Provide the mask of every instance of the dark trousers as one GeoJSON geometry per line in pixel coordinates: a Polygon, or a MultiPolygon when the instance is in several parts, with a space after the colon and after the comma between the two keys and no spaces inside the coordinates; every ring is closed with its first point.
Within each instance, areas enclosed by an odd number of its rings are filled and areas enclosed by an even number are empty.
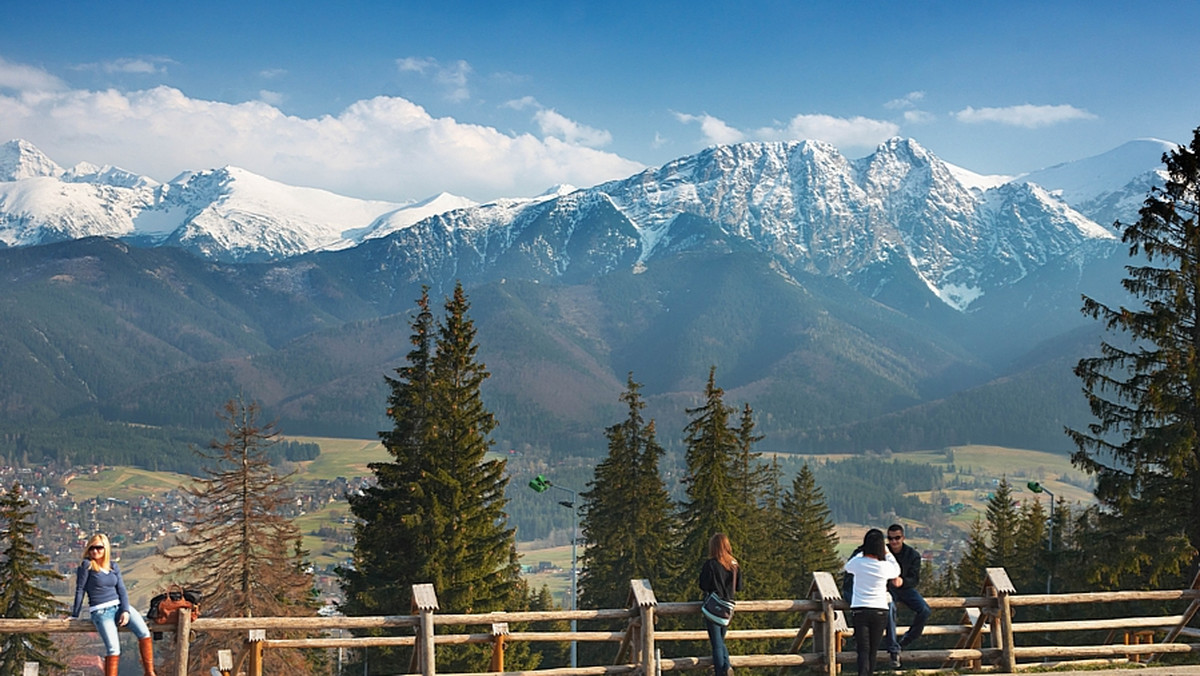
{"type": "Polygon", "coordinates": [[[711,644],[714,676],[726,676],[730,667],[728,651],[725,642],[725,636],[728,626],[720,625],[705,618],[705,624],[711,644]]]}
{"type": "Polygon", "coordinates": [[[853,608],[853,623],[857,660],[858,676],[870,676],[875,668],[877,655],[884,632],[888,624],[889,609],[853,608]]]}

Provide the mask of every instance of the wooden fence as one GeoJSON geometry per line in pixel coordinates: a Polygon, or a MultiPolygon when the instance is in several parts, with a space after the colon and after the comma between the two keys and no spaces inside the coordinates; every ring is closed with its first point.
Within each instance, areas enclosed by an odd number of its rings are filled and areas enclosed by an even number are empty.
{"type": "MultiPolygon", "coordinates": [[[[648,580],[631,580],[628,608],[593,610],[441,614],[432,585],[414,585],[411,616],[331,617],[192,618],[181,612],[178,626],[152,625],[154,630],[172,632],[171,668],[158,669],[160,674],[187,676],[191,632],[246,632],[238,651],[222,650],[208,660],[202,674],[262,676],[265,651],[304,648],[367,648],[381,646],[415,646],[409,674],[437,675],[436,646],[484,642],[493,646],[490,672],[516,676],[616,676],[627,674],[658,676],[661,672],[702,669],[712,665],[710,656],[662,657],[658,643],[708,640],[705,630],[655,631],[655,617],[697,615],[700,603],[658,603],[648,580]],[[505,644],[520,642],[608,642],[617,644],[612,664],[515,672],[504,672],[505,644]],[[607,621],[625,625],[618,631],[509,631],[509,624],[568,620],[607,621]],[[413,635],[340,638],[328,635],[332,630],[404,629],[413,635]],[[436,633],[437,626],[484,627],[480,633],[455,634],[436,633]],[[266,632],[279,630],[315,634],[311,638],[269,639],[266,632]]],[[[961,610],[960,623],[926,626],[925,636],[953,636],[953,648],[904,651],[904,664],[975,672],[992,671],[1011,673],[1033,666],[1044,667],[1068,662],[1149,661],[1164,654],[1200,654],[1200,631],[1189,626],[1200,607],[1200,573],[1188,589],[1176,590],[1017,595],[1003,568],[989,568],[980,597],[927,597],[931,609],[961,610]],[[1020,607],[1059,605],[1074,610],[1121,602],[1187,603],[1178,615],[1020,622],[1016,619],[1020,607]],[[1016,634],[1051,636],[1054,632],[1107,631],[1104,642],[1088,645],[1016,644],[1016,634]]],[[[817,572],[807,599],[738,601],[737,617],[752,613],[802,613],[800,627],[729,630],[727,642],[764,639],[790,643],[789,649],[770,654],[733,654],[731,666],[783,669],[797,666],[837,676],[841,664],[854,663],[856,654],[842,650],[842,639],[850,632],[843,616],[847,608],[831,573],[817,572]]],[[[93,632],[90,620],[0,619],[0,632],[17,633],[93,632]]]]}

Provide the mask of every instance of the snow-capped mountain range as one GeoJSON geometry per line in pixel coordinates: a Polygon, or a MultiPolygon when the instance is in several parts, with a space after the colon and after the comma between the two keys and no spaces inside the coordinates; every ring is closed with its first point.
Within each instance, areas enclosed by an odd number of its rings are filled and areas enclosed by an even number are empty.
{"type": "Polygon", "coordinates": [[[963,311],[991,288],[1012,284],[1052,260],[1081,259],[1110,252],[1116,239],[1111,222],[1133,218],[1149,187],[1160,180],[1161,155],[1174,145],[1158,140],[1136,140],[1104,154],[1017,177],[982,176],[944,162],[910,138],[888,140],[867,157],[851,160],[823,142],[746,143],[715,147],[624,179],[582,189],[562,185],[537,198],[500,200],[482,205],[447,193],[416,203],[364,201],[310,188],[288,186],[235,167],[185,173],[165,184],[116,168],[82,164],[65,170],[29,143],[17,139],[0,146],[0,247],[28,246],[98,235],[128,239],[142,244],[179,246],[207,258],[226,261],[277,260],[315,251],[346,249],[376,239],[411,277],[525,267],[547,277],[643,268],[659,257],[702,246],[747,247],[768,254],[783,270],[847,279],[869,294],[890,266],[905,265],[944,303],[963,311]]]}

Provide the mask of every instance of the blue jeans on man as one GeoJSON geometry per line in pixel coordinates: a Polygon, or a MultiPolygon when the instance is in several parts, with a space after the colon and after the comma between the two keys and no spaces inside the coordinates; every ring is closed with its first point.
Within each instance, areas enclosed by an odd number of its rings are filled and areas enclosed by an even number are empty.
{"type": "Polygon", "coordinates": [[[890,655],[895,656],[920,637],[931,614],[931,609],[920,593],[916,589],[904,588],[890,589],[893,600],[889,614],[887,638],[887,650],[890,655]],[[914,619],[903,637],[897,637],[896,620],[896,609],[897,603],[903,604],[915,613],[914,619]]]}

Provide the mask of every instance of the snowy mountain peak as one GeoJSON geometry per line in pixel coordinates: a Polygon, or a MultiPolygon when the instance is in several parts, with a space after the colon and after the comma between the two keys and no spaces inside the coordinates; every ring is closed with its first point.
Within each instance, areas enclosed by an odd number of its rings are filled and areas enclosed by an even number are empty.
{"type": "Polygon", "coordinates": [[[14,139],[0,146],[0,181],[14,181],[37,177],[56,177],[63,174],[63,169],[33,145],[21,139],[14,139]]]}
{"type": "Polygon", "coordinates": [[[139,175],[111,165],[98,166],[88,162],[81,162],[64,173],[61,177],[64,181],[76,183],[88,183],[133,189],[140,188],[152,188],[160,185],[157,181],[145,176],[139,175]]]}

